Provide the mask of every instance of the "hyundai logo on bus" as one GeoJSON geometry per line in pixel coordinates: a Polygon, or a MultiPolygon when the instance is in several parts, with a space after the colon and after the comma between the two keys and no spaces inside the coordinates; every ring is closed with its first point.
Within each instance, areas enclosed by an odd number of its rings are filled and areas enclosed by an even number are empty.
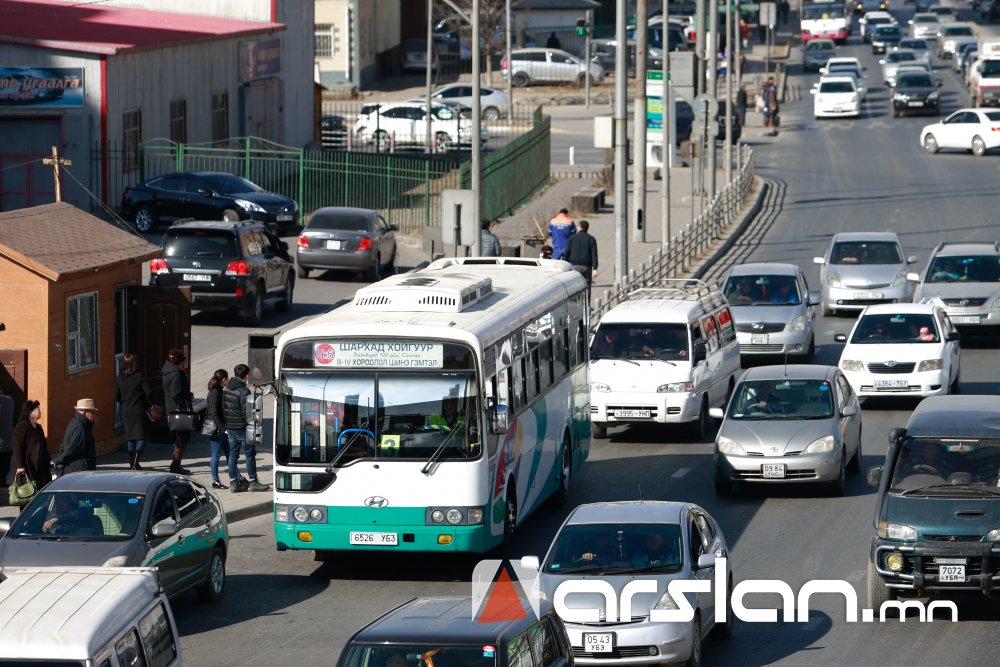
{"type": "Polygon", "coordinates": [[[371,508],[375,508],[377,509],[387,507],[389,503],[386,498],[379,496],[370,496],[364,500],[364,506],[371,508]]]}
{"type": "MultiPolygon", "coordinates": [[[[726,623],[730,610],[741,621],[749,623],[774,623],[778,621],[778,610],[771,608],[746,608],[743,598],[749,594],[780,595],[784,622],[809,622],[810,597],[816,594],[834,594],[843,596],[845,604],[845,620],[850,623],[858,623],[858,595],[851,583],[841,580],[807,580],[795,594],[790,585],[780,580],[743,580],[728,592],[728,558],[714,557],[713,580],[673,579],[660,591],[658,580],[637,578],[626,583],[618,595],[610,582],[597,579],[566,579],[557,586],[552,597],[553,608],[563,621],[569,623],[627,622],[632,619],[633,597],[639,594],[653,594],[659,598],[668,592],[675,603],[676,609],[649,609],[649,621],[685,623],[693,621],[695,610],[686,594],[713,593],[717,623],[726,623]],[[566,599],[574,594],[595,594],[603,596],[605,608],[569,608],[566,599]]],[[[547,597],[538,587],[538,559],[530,556],[515,561],[487,560],[478,562],[472,574],[472,621],[482,624],[524,619],[528,610],[540,618],[540,602],[547,597]]],[[[888,600],[877,610],[861,609],[861,623],[884,622],[890,610],[894,610],[903,623],[909,610],[915,611],[920,622],[933,622],[935,610],[950,611],[951,622],[958,622],[957,604],[949,600],[936,600],[926,603],[916,600],[888,600]]]]}

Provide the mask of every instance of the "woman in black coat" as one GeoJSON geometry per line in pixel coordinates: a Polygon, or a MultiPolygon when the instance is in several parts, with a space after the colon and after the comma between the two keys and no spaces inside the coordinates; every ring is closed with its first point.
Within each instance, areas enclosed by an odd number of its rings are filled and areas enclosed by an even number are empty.
{"type": "Polygon", "coordinates": [[[228,439],[226,434],[222,394],[229,377],[228,372],[224,369],[217,369],[208,384],[206,415],[206,420],[212,420],[216,426],[215,430],[210,436],[211,455],[210,462],[210,470],[213,488],[220,490],[230,488],[219,480],[218,467],[221,456],[225,454],[228,462],[229,454],[228,439]]]}
{"type": "MultiPolygon", "coordinates": [[[[190,389],[190,381],[186,370],[185,357],[182,351],[178,349],[171,349],[162,369],[162,377],[164,392],[164,407],[168,416],[174,412],[192,412],[193,396],[190,389]]],[[[174,441],[172,460],[169,471],[176,474],[190,475],[190,470],[180,467],[186,446],[190,443],[191,431],[187,430],[172,430],[174,441]]]]}
{"type": "Polygon", "coordinates": [[[51,480],[51,459],[44,430],[39,423],[41,413],[39,401],[27,400],[22,408],[20,417],[13,430],[12,443],[13,450],[11,467],[16,473],[25,473],[27,477],[35,482],[39,491],[51,480]]]}
{"type": "Polygon", "coordinates": [[[147,411],[153,401],[150,388],[143,374],[139,369],[137,356],[132,353],[127,353],[121,358],[119,374],[116,379],[115,401],[121,404],[130,468],[136,470],[142,470],[139,461],[148,437],[148,422],[147,411]]]}

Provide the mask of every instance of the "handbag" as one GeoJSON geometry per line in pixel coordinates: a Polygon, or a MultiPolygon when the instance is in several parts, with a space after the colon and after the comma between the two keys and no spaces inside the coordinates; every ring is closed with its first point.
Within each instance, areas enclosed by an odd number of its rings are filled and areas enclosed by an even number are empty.
{"type": "Polygon", "coordinates": [[[192,431],[197,430],[197,413],[184,411],[171,412],[167,417],[168,425],[170,431],[192,431]]]}
{"type": "Polygon", "coordinates": [[[218,429],[218,425],[214,419],[209,417],[204,420],[201,430],[202,435],[212,436],[216,435],[218,429]]]}
{"type": "Polygon", "coordinates": [[[163,420],[165,416],[165,411],[160,405],[153,403],[147,408],[146,415],[151,423],[157,423],[163,420]]]}
{"type": "Polygon", "coordinates": [[[23,473],[15,473],[13,482],[9,487],[9,504],[12,506],[26,506],[37,493],[37,487],[35,482],[23,473]],[[20,478],[23,482],[18,484],[20,478]]]}

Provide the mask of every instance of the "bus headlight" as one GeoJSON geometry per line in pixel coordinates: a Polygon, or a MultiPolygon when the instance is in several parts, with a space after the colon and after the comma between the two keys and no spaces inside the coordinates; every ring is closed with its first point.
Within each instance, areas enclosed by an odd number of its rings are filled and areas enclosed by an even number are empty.
{"type": "Polygon", "coordinates": [[[431,513],[431,518],[434,523],[442,523],[444,520],[444,513],[440,510],[436,510],[431,513]]]}
{"type": "Polygon", "coordinates": [[[311,521],[318,522],[322,521],[324,517],[322,510],[318,508],[312,508],[309,512],[309,517],[311,521]]]}
{"type": "Polygon", "coordinates": [[[460,510],[452,508],[447,511],[445,516],[448,523],[454,525],[458,525],[462,523],[463,517],[462,513],[460,510]]]}
{"type": "Polygon", "coordinates": [[[327,523],[327,508],[322,506],[295,506],[277,505],[275,509],[275,518],[276,522],[283,523],[291,522],[298,523],[327,523]]]}
{"type": "Polygon", "coordinates": [[[307,508],[299,506],[299,507],[294,508],[292,515],[296,522],[303,523],[308,521],[309,517],[309,511],[307,508]]]}
{"type": "Polygon", "coordinates": [[[476,508],[470,508],[467,514],[468,522],[470,524],[483,524],[483,512],[482,508],[476,508]]]}
{"type": "Polygon", "coordinates": [[[465,525],[482,525],[484,518],[484,509],[480,506],[472,507],[430,507],[426,509],[425,520],[425,525],[439,525],[446,524],[454,526],[465,525]]]}

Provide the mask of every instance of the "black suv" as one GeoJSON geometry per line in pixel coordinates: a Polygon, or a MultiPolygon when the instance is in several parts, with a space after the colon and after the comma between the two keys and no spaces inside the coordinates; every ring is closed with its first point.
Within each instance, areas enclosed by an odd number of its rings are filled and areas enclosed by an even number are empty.
{"type": "Polygon", "coordinates": [[[265,302],[274,301],[279,312],[289,311],[292,305],[294,282],[294,265],[288,253],[288,245],[276,237],[264,225],[251,221],[232,222],[220,221],[175,222],[165,233],[163,243],[163,258],[150,260],[150,286],[191,287],[192,308],[203,310],[236,311],[251,325],[260,324],[265,302]]]}

